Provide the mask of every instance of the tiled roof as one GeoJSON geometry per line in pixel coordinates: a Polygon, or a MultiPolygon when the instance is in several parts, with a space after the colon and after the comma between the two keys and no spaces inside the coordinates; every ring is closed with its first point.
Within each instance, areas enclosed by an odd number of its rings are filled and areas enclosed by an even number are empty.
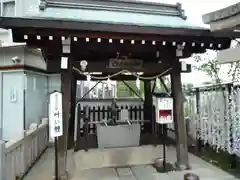
{"type": "Polygon", "coordinates": [[[82,22],[104,23],[111,24],[135,25],[140,26],[159,27],[178,28],[201,29],[205,29],[202,27],[193,25],[188,23],[184,14],[184,12],[181,8],[181,4],[171,5],[167,4],[153,3],[138,2],[129,0],[84,0],[64,0],[60,1],[52,0],[43,0],[40,6],[41,12],[34,14],[29,14],[29,17],[36,18],[41,18],[63,20],[70,20],[82,22]]]}

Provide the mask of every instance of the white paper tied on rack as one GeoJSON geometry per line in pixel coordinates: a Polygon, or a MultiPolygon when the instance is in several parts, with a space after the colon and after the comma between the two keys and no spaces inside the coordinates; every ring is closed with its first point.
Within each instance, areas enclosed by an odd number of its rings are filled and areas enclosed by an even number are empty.
{"type": "Polygon", "coordinates": [[[129,118],[129,111],[126,109],[122,109],[121,112],[121,116],[120,114],[121,120],[127,121],[129,118]]]}

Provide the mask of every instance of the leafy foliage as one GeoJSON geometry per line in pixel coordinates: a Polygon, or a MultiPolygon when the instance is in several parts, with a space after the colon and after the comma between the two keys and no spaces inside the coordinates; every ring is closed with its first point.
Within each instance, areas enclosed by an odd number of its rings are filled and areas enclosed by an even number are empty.
{"type": "MultiPolygon", "coordinates": [[[[118,82],[117,83],[117,96],[120,97],[134,97],[136,96],[134,92],[123,83],[125,82],[120,81],[118,82]]],[[[135,81],[126,81],[127,84],[136,92],[140,95],[141,95],[141,97],[144,92],[144,85],[142,81],[140,83],[140,90],[137,88],[136,83],[135,81]]]]}
{"type": "MultiPolygon", "coordinates": [[[[238,80],[240,76],[240,62],[235,62],[227,64],[219,64],[217,61],[216,57],[212,57],[209,52],[204,53],[206,54],[195,54],[192,56],[196,63],[200,64],[199,65],[194,67],[198,70],[204,72],[212,78],[213,83],[219,84],[223,82],[223,80],[221,77],[222,74],[220,74],[224,71],[226,72],[226,76],[233,82],[239,81],[238,80]]],[[[240,44],[237,40],[237,43],[234,45],[235,47],[240,45],[240,44]]]]}
{"type": "MultiPolygon", "coordinates": [[[[118,82],[117,83],[117,96],[120,97],[136,97],[135,93],[127,87],[124,83],[125,82],[120,81],[118,82]]],[[[136,82],[134,81],[126,81],[127,84],[136,92],[141,96],[143,97],[144,95],[144,83],[142,80],[140,83],[140,88],[139,90],[136,86],[136,82]]],[[[160,87],[155,86],[155,91],[153,92],[164,92],[166,91],[163,85],[164,84],[160,84],[160,87]]],[[[165,83],[169,90],[171,84],[167,77],[164,77],[163,79],[165,83]]],[[[151,83],[152,88],[154,88],[154,80],[152,80],[151,83]]]]}
{"type": "Polygon", "coordinates": [[[213,82],[218,84],[222,82],[221,78],[220,77],[220,73],[221,65],[217,63],[216,58],[211,58],[211,56],[207,53],[205,54],[195,54],[192,56],[195,61],[199,64],[201,65],[197,66],[193,66],[198,70],[204,72],[209,76],[210,76],[213,81],[213,82]]]}

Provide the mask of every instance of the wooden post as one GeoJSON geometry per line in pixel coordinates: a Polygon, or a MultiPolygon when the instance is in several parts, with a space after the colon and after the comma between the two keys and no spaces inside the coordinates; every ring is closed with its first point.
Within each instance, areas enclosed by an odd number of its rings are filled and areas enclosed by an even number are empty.
{"type": "Polygon", "coordinates": [[[81,122],[81,120],[82,116],[81,118],[82,115],[79,103],[77,106],[77,128],[76,126],[77,130],[76,141],[74,149],[75,152],[79,150],[80,148],[80,144],[81,136],[80,132],[81,124],[80,126],[81,122]]]}
{"type": "Polygon", "coordinates": [[[74,138],[75,122],[75,116],[76,100],[76,89],[77,83],[76,78],[72,73],[72,82],[71,87],[72,85],[71,92],[71,113],[70,113],[71,115],[69,125],[69,134],[68,145],[68,149],[73,148],[74,144],[74,138]]]}
{"type": "MultiPolygon", "coordinates": [[[[196,88],[196,109],[197,107],[196,111],[197,109],[197,115],[199,119],[200,117],[200,92],[199,88],[196,88]]],[[[201,153],[202,152],[202,148],[203,144],[201,138],[199,138],[201,137],[197,138],[197,153],[201,153]]],[[[198,128],[197,132],[197,136],[200,136],[200,132],[198,131],[200,131],[198,128]]]]}
{"type": "Polygon", "coordinates": [[[59,180],[65,180],[68,178],[67,173],[67,169],[66,165],[67,159],[67,153],[69,129],[70,112],[71,102],[71,83],[72,69],[71,60],[69,60],[68,64],[68,68],[67,70],[63,70],[61,74],[61,89],[63,96],[63,101],[62,105],[63,111],[63,136],[60,136],[58,142],[58,150],[59,150],[58,154],[59,158],[58,157],[59,176],[59,180]]]}
{"type": "Polygon", "coordinates": [[[63,123],[63,135],[59,137],[58,142],[58,159],[59,175],[58,179],[61,180],[66,180],[68,179],[67,166],[67,156],[69,128],[70,115],[71,101],[71,93],[72,84],[71,86],[72,80],[72,57],[70,56],[71,48],[71,38],[67,38],[67,39],[62,40],[62,46],[63,46],[62,50],[65,55],[66,53],[65,57],[68,57],[67,62],[67,67],[61,66],[61,82],[62,102],[63,123]]]}
{"type": "Polygon", "coordinates": [[[182,90],[181,75],[181,65],[178,60],[173,63],[173,66],[171,74],[171,80],[173,101],[173,105],[174,109],[173,108],[174,121],[176,140],[176,144],[177,160],[176,164],[177,168],[181,169],[181,170],[190,168],[189,167],[188,154],[187,135],[186,128],[186,123],[184,119],[184,106],[183,108],[184,99],[182,90]]]}
{"type": "Polygon", "coordinates": [[[150,120],[151,123],[150,124],[146,124],[145,122],[144,126],[144,131],[148,133],[152,132],[151,131],[153,116],[152,112],[153,102],[151,87],[151,82],[149,79],[148,81],[144,81],[144,98],[145,96],[144,103],[144,120],[150,120]]]}

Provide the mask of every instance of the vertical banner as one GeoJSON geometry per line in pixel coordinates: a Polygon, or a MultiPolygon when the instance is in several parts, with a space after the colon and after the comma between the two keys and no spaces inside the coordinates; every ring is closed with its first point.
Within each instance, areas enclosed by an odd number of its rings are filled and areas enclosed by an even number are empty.
{"type": "Polygon", "coordinates": [[[56,92],[51,93],[50,97],[49,110],[49,119],[50,137],[55,138],[63,135],[63,127],[62,110],[62,95],[61,93],[56,91],[56,92]]]}

